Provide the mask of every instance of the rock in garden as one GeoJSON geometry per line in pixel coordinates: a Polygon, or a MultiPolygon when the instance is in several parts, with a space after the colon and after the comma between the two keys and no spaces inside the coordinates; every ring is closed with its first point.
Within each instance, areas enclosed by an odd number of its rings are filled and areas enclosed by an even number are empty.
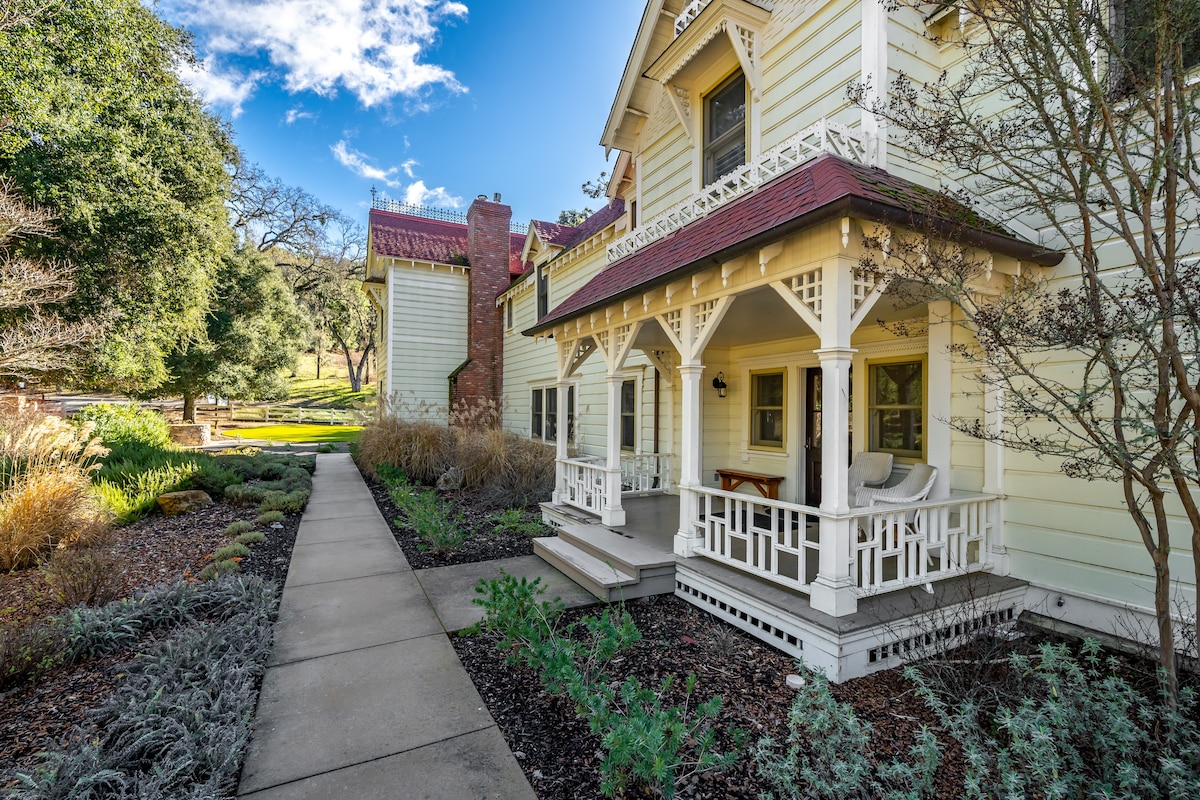
{"type": "Polygon", "coordinates": [[[461,469],[452,466],[436,481],[436,489],[439,491],[453,491],[461,488],[464,481],[464,476],[461,469]]]}
{"type": "Polygon", "coordinates": [[[189,490],[164,494],[157,498],[157,502],[165,516],[176,516],[213,505],[211,497],[206,492],[198,490],[189,490]]]}

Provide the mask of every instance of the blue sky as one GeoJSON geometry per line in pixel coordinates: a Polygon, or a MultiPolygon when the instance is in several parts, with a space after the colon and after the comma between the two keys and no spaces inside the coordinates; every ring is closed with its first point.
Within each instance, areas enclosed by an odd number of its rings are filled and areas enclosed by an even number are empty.
{"type": "Polygon", "coordinates": [[[239,147],[270,174],[302,187],[365,224],[372,185],[391,198],[464,209],[476,195],[500,192],[513,209],[514,220],[555,219],[561,209],[599,205],[581,193],[579,185],[611,166],[598,142],[644,6],[644,0],[506,0],[160,0],[153,4],[162,17],[193,32],[203,68],[185,73],[214,111],[231,120],[239,147]]]}

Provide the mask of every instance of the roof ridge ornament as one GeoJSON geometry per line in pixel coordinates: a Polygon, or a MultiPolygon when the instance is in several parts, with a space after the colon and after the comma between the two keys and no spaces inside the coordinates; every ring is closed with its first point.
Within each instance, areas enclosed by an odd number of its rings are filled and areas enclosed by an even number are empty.
{"type": "Polygon", "coordinates": [[[713,0],[691,0],[676,18],[674,25],[674,32],[676,37],[682,34],[687,28],[713,0]]]}

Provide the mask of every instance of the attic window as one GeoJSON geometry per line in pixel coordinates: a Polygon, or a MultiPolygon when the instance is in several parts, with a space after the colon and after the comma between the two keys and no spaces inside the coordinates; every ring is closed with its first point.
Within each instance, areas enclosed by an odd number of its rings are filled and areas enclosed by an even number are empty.
{"type": "Polygon", "coordinates": [[[704,171],[704,185],[709,184],[746,163],[746,82],[743,74],[739,69],[705,98],[704,171]]]}
{"type": "Polygon", "coordinates": [[[549,278],[543,266],[538,265],[536,275],[536,289],[537,317],[540,319],[548,314],[549,308],[549,278]]]}

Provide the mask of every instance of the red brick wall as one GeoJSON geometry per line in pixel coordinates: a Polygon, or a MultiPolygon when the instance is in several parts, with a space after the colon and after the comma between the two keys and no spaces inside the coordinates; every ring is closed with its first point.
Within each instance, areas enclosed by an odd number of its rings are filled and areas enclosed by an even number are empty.
{"type": "Polygon", "coordinates": [[[477,406],[491,402],[498,411],[501,402],[503,359],[503,308],[496,306],[496,296],[509,286],[509,228],[512,214],[511,207],[498,202],[492,202],[481,196],[474,201],[468,211],[468,258],[470,267],[468,281],[468,364],[458,375],[452,390],[452,406],[456,409],[477,406]]]}

